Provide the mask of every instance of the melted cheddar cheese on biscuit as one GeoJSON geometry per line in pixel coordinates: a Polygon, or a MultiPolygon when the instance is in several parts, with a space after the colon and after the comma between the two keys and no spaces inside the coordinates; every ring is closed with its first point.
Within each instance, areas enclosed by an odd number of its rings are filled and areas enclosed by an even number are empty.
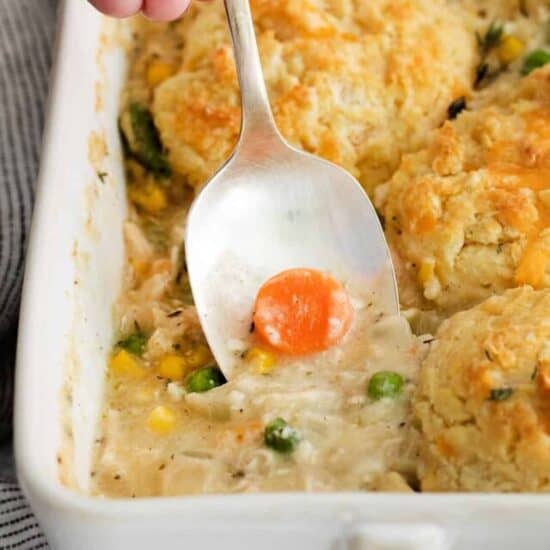
{"type": "MultiPolygon", "coordinates": [[[[196,3],[178,22],[159,24],[138,17],[130,23],[133,35],[119,121],[125,154],[128,218],[125,224],[126,268],[121,295],[115,304],[116,334],[109,356],[104,404],[90,474],[92,494],[113,497],[288,491],[411,491],[418,486],[429,491],[550,491],[550,346],[550,49],[549,0],[250,0],[263,69],[276,123],[289,143],[340,164],[355,176],[375,200],[395,262],[403,316],[388,313],[379,290],[358,279],[341,280],[304,264],[263,281],[240,336],[227,342],[237,366],[228,381],[209,348],[194,305],[183,245],[187,212],[198,191],[230,155],[238,139],[241,120],[239,89],[222,1],[196,3]]],[[[231,285],[220,277],[218,300],[231,294],[231,285]]]]}
{"type": "MultiPolygon", "coordinates": [[[[452,99],[470,91],[476,59],[475,33],[461,24],[459,8],[443,0],[386,0],[375,2],[300,0],[253,0],[251,4],[268,91],[278,127],[292,144],[343,165],[369,190],[389,177],[398,164],[402,152],[414,150],[423,145],[428,130],[440,124],[452,99]]],[[[228,157],[237,141],[240,125],[240,98],[231,47],[222,2],[211,5],[197,5],[171,30],[172,36],[162,36],[160,27],[150,24],[147,29],[157,49],[144,47],[134,73],[143,75],[145,88],[155,91],[147,97],[174,170],[194,186],[200,187],[228,157]],[[155,55],[164,62],[159,70],[158,61],[150,68],[150,58],[155,55]],[[174,43],[183,47],[174,60],[174,43]]],[[[144,92],[131,93],[133,100],[142,100],[144,92]]]]}
{"type": "Polygon", "coordinates": [[[463,113],[454,121],[448,121],[434,133],[429,146],[417,154],[406,157],[392,179],[378,190],[377,204],[386,219],[386,233],[400,265],[402,285],[417,290],[408,294],[410,305],[426,305],[448,313],[471,306],[492,295],[523,284],[538,288],[550,287],[550,70],[547,66],[522,79],[512,98],[495,99],[490,106],[463,113]]]}
{"type": "Polygon", "coordinates": [[[475,308],[457,314],[442,324],[437,339],[423,364],[415,406],[415,411],[422,433],[419,474],[423,491],[488,491],[521,492],[550,491],[550,439],[548,435],[550,422],[550,289],[535,291],[527,287],[507,291],[501,296],[490,298],[475,308]]]}

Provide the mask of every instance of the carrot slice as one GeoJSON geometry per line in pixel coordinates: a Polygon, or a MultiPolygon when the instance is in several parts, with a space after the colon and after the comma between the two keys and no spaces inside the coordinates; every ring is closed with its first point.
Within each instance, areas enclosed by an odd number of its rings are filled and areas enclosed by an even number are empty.
{"type": "Polygon", "coordinates": [[[285,271],[268,280],[260,289],[256,298],[253,318],[254,326],[259,338],[276,350],[285,354],[298,355],[322,351],[338,343],[350,328],[353,318],[353,310],[349,297],[342,284],[328,274],[312,269],[298,268],[285,271]]]}

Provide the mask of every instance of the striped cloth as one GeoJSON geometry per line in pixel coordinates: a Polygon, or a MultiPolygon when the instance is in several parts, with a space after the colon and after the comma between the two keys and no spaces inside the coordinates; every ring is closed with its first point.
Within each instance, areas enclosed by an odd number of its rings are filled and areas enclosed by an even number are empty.
{"type": "Polygon", "coordinates": [[[5,445],[0,447],[0,550],[14,549],[21,550],[47,548],[47,543],[16,483],[10,445],[14,355],[17,317],[24,260],[24,249],[30,223],[42,130],[55,23],[56,0],[0,0],[0,260],[0,442],[5,445]]]}

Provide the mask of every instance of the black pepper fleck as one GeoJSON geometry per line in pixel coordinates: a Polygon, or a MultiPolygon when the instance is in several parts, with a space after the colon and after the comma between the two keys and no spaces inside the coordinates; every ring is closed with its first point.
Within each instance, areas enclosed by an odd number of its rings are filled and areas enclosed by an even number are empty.
{"type": "Polygon", "coordinates": [[[467,108],[466,100],[464,96],[461,96],[453,101],[448,107],[447,111],[449,120],[455,119],[461,112],[467,108]]]}

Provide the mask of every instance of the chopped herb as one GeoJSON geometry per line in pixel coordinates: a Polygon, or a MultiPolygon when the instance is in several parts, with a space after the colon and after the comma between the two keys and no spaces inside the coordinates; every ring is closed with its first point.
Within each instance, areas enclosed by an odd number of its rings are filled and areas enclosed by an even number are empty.
{"type": "Polygon", "coordinates": [[[264,440],[266,445],[276,451],[282,453],[290,453],[295,449],[300,440],[299,433],[282,418],[279,417],[272,421],[265,427],[264,440]]]}
{"type": "Polygon", "coordinates": [[[530,378],[532,382],[536,377],[538,373],[538,366],[536,366],[533,371],[530,378]]]}
{"type": "Polygon", "coordinates": [[[427,344],[431,343],[437,339],[434,337],[432,337],[422,341],[423,344],[427,344]]]}
{"type": "Polygon", "coordinates": [[[501,64],[493,71],[490,70],[490,66],[488,62],[488,57],[492,50],[499,45],[503,34],[503,26],[494,21],[489,26],[483,37],[476,33],[477,40],[481,58],[476,70],[476,74],[474,84],[474,88],[479,88],[490,79],[496,77],[504,68],[501,64]]]}
{"type": "Polygon", "coordinates": [[[105,184],[105,180],[108,175],[108,173],[106,172],[99,171],[97,172],[97,176],[103,184],[104,182],[105,184]]]}
{"type": "Polygon", "coordinates": [[[189,393],[202,393],[222,385],[226,383],[227,381],[221,370],[215,365],[202,368],[195,371],[189,376],[186,382],[186,388],[189,393]]]}
{"type": "Polygon", "coordinates": [[[542,50],[543,49],[538,49],[529,53],[525,59],[522,69],[522,74],[526,75],[534,70],[543,66],[550,62],[550,51],[542,50]]]}
{"type": "Polygon", "coordinates": [[[182,310],[180,309],[179,309],[167,314],[168,319],[169,318],[172,318],[180,316],[182,314],[182,310]]]}
{"type": "Polygon", "coordinates": [[[503,250],[503,243],[498,243],[497,248],[496,246],[496,250],[497,254],[501,254],[503,250]]]}
{"type": "Polygon", "coordinates": [[[373,375],[370,380],[367,389],[367,393],[372,399],[377,400],[384,398],[395,398],[401,393],[404,383],[403,377],[399,373],[388,371],[380,371],[373,375]]]}
{"type": "Polygon", "coordinates": [[[478,45],[481,51],[482,55],[486,56],[492,49],[499,45],[503,32],[503,26],[495,21],[493,21],[489,26],[484,36],[482,37],[478,34],[476,34],[478,45]]]}
{"type": "Polygon", "coordinates": [[[493,361],[493,359],[488,349],[485,349],[484,351],[485,355],[489,361],[493,361]]]}
{"type": "Polygon", "coordinates": [[[512,395],[514,390],[511,388],[499,388],[495,389],[492,389],[490,392],[489,400],[494,401],[503,401],[508,399],[512,395]]]}
{"type": "Polygon", "coordinates": [[[455,100],[449,105],[448,110],[448,119],[455,119],[462,111],[466,109],[466,100],[463,95],[455,100]]]}
{"type": "Polygon", "coordinates": [[[136,331],[117,343],[117,346],[126,350],[135,355],[140,356],[142,355],[145,349],[148,339],[147,335],[140,330],[136,330],[136,331]]]}
{"type": "Polygon", "coordinates": [[[478,66],[476,70],[476,77],[474,83],[474,87],[477,88],[480,86],[483,81],[489,74],[489,67],[488,63],[484,62],[481,62],[478,66]]]}
{"type": "Polygon", "coordinates": [[[127,147],[134,158],[152,173],[160,177],[169,177],[171,174],[171,169],[165,154],[159,134],[149,110],[145,107],[137,103],[132,103],[128,108],[129,125],[122,124],[127,147]]]}

